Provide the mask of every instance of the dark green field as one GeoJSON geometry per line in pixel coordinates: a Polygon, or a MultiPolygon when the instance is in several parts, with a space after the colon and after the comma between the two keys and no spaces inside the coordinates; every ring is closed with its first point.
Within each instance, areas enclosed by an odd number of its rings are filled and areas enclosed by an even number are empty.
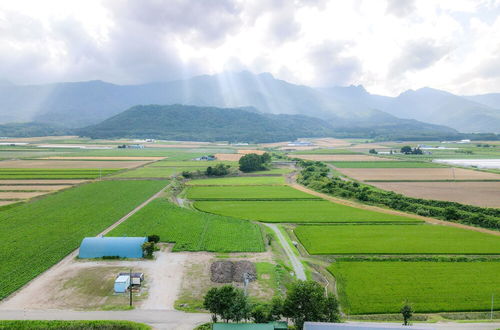
{"type": "Polygon", "coordinates": [[[20,169],[14,168],[0,168],[0,179],[9,179],[13,180],[22,179],[93,179],[108,175],[120,170],[120,169],[66,169],[38,169],[24,168],[20,169]]]}
{"type": "MultiPolygon", "coordinates": [[[[363,262],[341,261],[333,263],[328,269],[336,278],[339,296],[344,312],[351,314],[398,313],[405,301],[410,302],[416,312],[481,311],[488,311],[491,306],[492,293],[496,298],[500,296],[500,261],[484,262],[413,262],[389,261],[363,262]]],[[[499,310],[499,305],[495,305],[495,310],[499,310]]]]}
{"type": "Polygon", "coordinates": [[[326,226],[297,226],[295,232],[300,241],[310,254],[500,254],[500,237],[464,229],[446,226],[432,225],[334,225],[326,226]]]}
{"type": "Polygon", "coordinates": [[[78,247],[84,237],[96,235],[132,210],[167,184],[167,181],[140,181],[102,181],[83,185],[46,196],[40,199],[0,211],[0,258],[1,262],[0,275],[0,299],[4,298],[53,265],[78,247]]]}
{"type": "Polygon", "coordinates": [[[158,199],[153,201],[120,225],[110,233],[110,236],[144,236],[154,234],[160,235],[161,241],[176,243],[173,251],[202,251],[225,252],[261,252],[265,250],[259,226],[247,221],[198,212],[176,206],[163,199],[158,199]]]}
{"type": "Polygon", "coordinates": [[[193,186],[188,189],[187,197],[192,200],[261,200],[268,199],[272,200],[289,199],[320,199],[317,197],[287,186],[193,186]]]}

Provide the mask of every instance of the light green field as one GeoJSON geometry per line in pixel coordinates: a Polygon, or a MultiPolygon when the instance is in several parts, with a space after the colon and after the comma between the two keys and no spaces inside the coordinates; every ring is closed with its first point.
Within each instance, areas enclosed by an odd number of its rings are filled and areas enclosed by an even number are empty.
{"type": "Polygon", "coordinates": [[[102,169],[48,169],[44,168],[40,169],[30,168],[0,168],[0,179],[75,179],[92,179],[111,174],[120,170],[118,169],[108,169],[110,168],[102,169]]]}
{"type": "Polygon", "coordinates": [[[216,214],[244,219],[268,222],[319,223],[330,223],[375,222],[422,222],[419,220],[391,214],[380,213],[320,200],[321,201],[197,201],[193,204],[198,210],[216,214]]]}
{"type": "Polygon", "coordinates": [[[98,156],[119,157],[168,157],[169,160],[174,160],[179,161],[188,160],[208,154],[201,151],[191,152],[191,149],[159,148],[131,149],[123,149],[113,148],[115,149],[91,150],[81,150],[64,154],[64,156],[73,157],[88,157],[92,156],[94,157],[98,156]]]}
{"type": "Polygon", "coordinates": [[[214,167],[215,165],[220,164],[230,165],[235,167],[239,167],[237,162],[223,161],[193,161],[189,160],[183,161],[172,160],[166,159],[168,160],[163,160],[155,162],[148,166],[157,167],[193,167],[202,167],[206,168],[206,167],[210,166],[214,167]]]}
{"type": "Polygon", "coordinates": [[[447,167],[440,164],[433,163],[427,162],[403,161],[338,161],[334,162],[328,162],[339,168],[430,168],[447,167]]]}
{"type": "Polygon", "coordinates": [[[272,168],[268,170],[258,171],[252,172],[253,175],[258,174],[286,174],[290,173],[294,171],[294,169],[290,168],[272,168]]]}
{"type": "Polygon", "coordinates": [[[203,185],[207,186],[214,185],[216,186],[221,185],[285,185],[285,178],[282,176],[264,176],[252,177],[231,177],[208,179],[201,179],[189,181],[185,184],[192,186],[203,185]]]}
{"type": "Polygon", "coordinates": [[[256,200],[271,199],[275,200],[280,199],[319,199],[318,197],[311,195],[287,186],[193,186],[188,189],[187,198],[193,200],[256,200]]]}
{"type": "Polygon", "coordinates": [[[205,171],[207,167],[152,167],[148,166],[146,167],[142,167],[137,169],[124,172],[116,174],[114,177],[123,178],[165,178],[182,173],[182,171],[197,171],[195,170],[205,171]]]}
{"type": "MultiPolygon", "coordinates": [[[[363,262],[338,261],[327,268],[335,276],[341,305],[344,311],[349,314],[390,313],[399,313],[401,307],[405,301],[410,302],[416,312],[486,311],[490,310],[492,293],[496,297],[500,297],[500,262],[400,262],[396,261],[382,262],[363,262]]],[[[497,311],[500,305],[495,305],[497,311]]]]}
{"type": "Polygon", "coordinates": [[[492,235],[454,227],[433,225],[331,225],[329,226],[299,226],[295,229],[295,233],[301,242],[310,254],[500,254],[500,237],[492,235]]]}
{"type": "Polygon", "coordinates": [[[83,185],[52,194],[34,201],[21,204],[5,210],[0,211],[0,258],[1,262],[0,273],[0,299],[4,298],[53,265],[78,247],[84,237],[96,235],[132,210],[166,185],[167,181],[137,181],[102,181],[83,185]]]}
{"type": "Polygon", "coordinates": [[[315,149],[311,150],[300,150],[292,152],[289,154],[296,155],[302,155],[321,154],[331,155],[340,154],[362,154],[360,153],[345,149],[315,149]]]}
{"type": "Polygon", "coordinates": [[[111,232],[109,236],[144,236],[154,234],[159,235],[162,242],[175,242],[174,251],[201,251],[224,252],[260,252],[265,250],[259,226],[247,221],[203,213],[179,207],[161,198],[153,201],[120,225],[111,232]]]}

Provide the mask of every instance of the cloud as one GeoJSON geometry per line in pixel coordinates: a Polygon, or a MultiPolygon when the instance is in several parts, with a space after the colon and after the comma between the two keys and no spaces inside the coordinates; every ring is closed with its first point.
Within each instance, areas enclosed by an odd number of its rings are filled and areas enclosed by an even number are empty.
{"type": "Polygon", "coordinates": [[[387,0],[386,14],[390,14],[399,17],[405,17],[409,15],[414,12],[416,8],[415,4],[415,0],[387,0]]]}

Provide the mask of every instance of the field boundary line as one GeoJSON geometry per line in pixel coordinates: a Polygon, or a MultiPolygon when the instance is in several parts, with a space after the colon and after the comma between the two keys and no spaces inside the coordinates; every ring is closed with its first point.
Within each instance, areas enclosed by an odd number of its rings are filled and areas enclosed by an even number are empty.
{"type": "Polygon", "coordinates": [[[297,183],[295,177],[291,177],[288,185],[296,189],[322,198],[328,201],[360,209],[369,210],[382,213],[398,215],[422,220],[428,223],[436,225],[442,225],[449,226],[491,234],[496,236],[500,236],[500,231],[489,230],[485,228],[470,226],[459,223],[452,222],[431,218],[409,213],[368,205],[354,202],[354,201],[347,200],[321,193],[313,190],[297,183]]]}

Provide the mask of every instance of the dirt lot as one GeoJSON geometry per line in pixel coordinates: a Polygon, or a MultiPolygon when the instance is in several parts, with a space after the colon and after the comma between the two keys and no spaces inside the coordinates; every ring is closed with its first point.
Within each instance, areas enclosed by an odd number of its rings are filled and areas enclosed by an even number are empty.
{"type": "Polygon", "coordinates": [[[382,158],[368,155],[342,155],[344,154],[330,155],[319,154],[315,155],[292,155],[295,157],[307,160],[322,161],[390,161],[391,159],[382,158]]]}
{"type": "Polygon", "coordinates": [[[134,298],[136,308],[145,309],[172,309],[181,283],[181,277],[188,254],[184,253],[171,253],[164,250],[157,252],[156,260],[113,260],[109,261],[79,260],[72,258],[67,258],[31,282],[20,291],[4,301],[0,305],[0,309],[8,310],[17,309],[79,309],[88,310],[111,309],[124,309],[128,304],[128,294],[115,294],[113,289],[114,279],[119,272],[128,272],[131,268],[133,272],[144,272],[145,276],[144,288],[134,298]]]}
{"type": "Polygon", "coordinates": [[[47,192],[4,192],[0,191],[0,199],[27,199],[42,195],[49,193],[47,192]]]}
{"type": "Polygon", "coordinates": [[[5,161],[0,161],[0,168],[70,168],[133,168],[147,163],[150,161],[83,161],[61,160],[7,160],[5,161]]]}
{"type": "Polygon", "coordinates": [[[0,201],[0,206],[2,206],[15,203],[18,201],[0,201]]]}
{"type": "Polygon", "coordinates": [[[71,185],[0,185],[0,191],[26,191],[30,190],[37,191],[55,191],[71,187],[71,185]]]}
{"type": "Polygon", "coordinates": [[[40,179],[28,180],[22,179],[24,180],[0,180],[0,185],[55,185],[70,185],[82,183],[88,181],[88,180],[66,179],[53,179],[55,180],[47,179],[40,179]]]}
{"type": "Polygon", "coordinates": [[[117,161],[122,160],[122,161],[135,160],[161,160],[167,157],[146,157],[142,156],[138,157],[133,157],[115,156],[117,157],[109,156],[98,156],[94,157],[90,156],[75,157],[53,156],[49,157],[41,158],[39,159],[56,160],[94,160],[98,161],[107,160],[113,160],[117,161]]]}
{"type": "Polygon", "coordinates": [[[451,201],[485,207],[500,207],[500,182],[379,182],[370,184],[382,189],[392,191],[416,198],[420,198],[440,200],[451,201]]]}
{"type": "Polygon", "coordinates": [[[261,155],[265,153],[265,151],[261,150],[245,149],[241,149],[237,151],[239,155],[240,154],[249,154],[253,153],[256,154],[261,155]]]}
{"type": "Polygon", "coordinates": [[[242,154],[225,154],[221,153],[219,154],[215,154],[216,159],[222,161],[239,161],[239,159],[244,155],[242,154]]]}
{"type": "Polygon", "coordinates": [[[344,174],[355,179],[364,181],[369,180],[443,180],[484,180],[488,179],[493,180],[500,180],[500,175],[497,174],[458,168],[377,168],[363,169],[365,168],[347,169],[343,168],[338,170],[344,174]]]}

